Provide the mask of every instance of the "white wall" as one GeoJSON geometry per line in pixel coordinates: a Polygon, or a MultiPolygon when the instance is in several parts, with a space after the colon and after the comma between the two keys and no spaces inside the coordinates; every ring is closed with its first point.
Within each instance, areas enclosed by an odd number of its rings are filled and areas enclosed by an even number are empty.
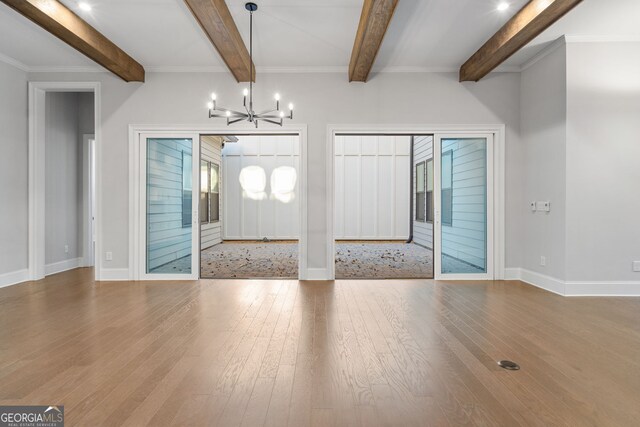
{"type": "Polygon", "coordinates": [[[79,132],[79,98],[77,93],[65,92],[48,92],[45,98],[46,113],[45,126],[45,264],[49,265],[79,258],[82,254],[83,223],[82,218],[83,200],[81,180],[82,175],[81,136],[79,132]],[[65,246],[69,248],[65,253],[65,246]]]}
{"type": "MultiPolygon", "coordinates": [[[[507,266],[520,266],[522,201],[520,176],[523,160],[519,137],[520,115],[520,75],[516,73],[493,73],[478,83],[459,83],[456,73],[382,73],[374,75],[368,83],[349,83],[343,73],[321,74],[263,74],[258,76],[254,101],[258,107],[271,105],[272,93],[277,89],[287,101],[292,100],[297,106],[295,123],[308,124],[308,210],[309,238],[308,267],[319,269],[326,268],[326,190],[325,161],[328,124],[426,125],[431,124],[506,124],[506,211],[507,266]]],[[[239,104],[240,86],[226,73],[148,73],[145,84],[126,83],[106,73],[30,73],[30,79],[45,81],[100,81],[102,94],[102,157],[99,161],[103,170],[102,215],[103,227],[101,234],[103,251],[113,251],[113,260],[103,262],[103,268],[126,268],[128,263],[128,193],[124,189],[128,188],[128,124],[212,124],[215,120],[208,119],[206,110],[207,94],[215,90],[220,103],[231,106],[239,104]]]]}
{"type": "MultiPolygon", "coordinates": [[[[259,240],[265,237],[269,239],[299,239],[299,180],[297,176],[300,168],[300,144],[297,136],[286,135],[261,135],[259,136],[238,136],[238,142],[226,144],[222,151],[223,199],[224,220],[223,225],[223,240],[259,240]],[[276,195],[272,183],[272,176],[282,167],[289,167],[295,170],[295,185],[291,194],[276,195]],[[252,188],[258,183],[245,181],[245,187],[240,183],[241,173],[257,167],[264,175],[264,180],[258,188],[252,188]]],[[[248,174],[249,180],[253,178],[248,174]]]]}
{"type": "Polygon", "coordinates": [[[409,236],[410,206],[410,136],[379,136],[369,135],[367,136],[337,136],[335,140],[335,211],[334,234],[336,239],[349,240],[406,240],[409,236]]]}
{"type": "Polygon", "coordinates": [[[413,190],[413,205],[414,207],[412,215],[413,219],[413,240],[415,243],[430,249],[433,249],[434,242],[433,235],[433,223],[431,222],[415,221],[415,210],[416,202],[415,192],[416,186],[416,179],[415,172],[417,164],[424,161],[425,163],[429,160],[433,159],[433,136],[418,136],[414,138],[413,190]]]}
{"type": "MultiPolygon", "coordinates": [[[[28,136],[27,113],[27,74],[23,71],[0,61],[0,145],[3,154],[0,158],[0,213],[0,285],[2,285],[1,275],[22,271],[28,267],[28,180],[27,160],[28,136]]],[[[8,284],[13,280],[7,279],[8,284]]]]}
{"type": "Polygon", "coordinates": [[[214,222],[206,223],[200,225],[201,246],[201,250],[214,246],[222,241],[222,225],[224,220],[223,212],[224,202],[222,176],[222,138],[215,136],[203,136],[201,139],[201,159],[219,166],[220,174],[218,178],[219,182],[219,220],[214,222]]]}
{"type": "Polygon", "coordinates": [[[561,44],[558,48],[522,72],[521,83],[522,140],[525,146],[526,164],[523,171],[524,180],[524,198],[517,214],[523,216],[522,267],[527,270],[561,279],[565,278],[565,246],[566,150],[566,67],[565,46],[561,44]],[[539,201],[550,200],[552,208],[550,213],[530,212],[528,205],[528,201],[539,201]],[[541,255],[546,257],[546,266],[540,266],[541,255]]]}
{"type": "MultiPolygon", "coordinates": [[[[567,43],[567,179],[566,278],[570,281],[640,281],[640,273],[632,271],[632,262],[640,260],[640,42],[596,42],[592,43],[567,43]]],[[[640,294],[640,284],[636,288],[640,294]]]]}

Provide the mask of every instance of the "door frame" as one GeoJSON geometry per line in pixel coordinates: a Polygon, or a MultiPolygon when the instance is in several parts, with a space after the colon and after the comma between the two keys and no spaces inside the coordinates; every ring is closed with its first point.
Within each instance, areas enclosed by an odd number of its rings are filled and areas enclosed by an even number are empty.
{"type": "Polygon", "coordinates": [[[96,237],[95,228],[95,196],[95,169],[96,165],[95,158],[95,134],[82,134],[82,160],[83,166],[82,183],[83,205],[83,267],[93,267],[95,264],[96,252],[94,242],[96,237]]]}
{"type": "MultiPolygon", "coordinates": [[[[326,259],[328,280],[335,280],[334,200],[335,194],[335,138],[337,134],[378,135],[384,134],[391,135],[434,135],[434,143],[439,134],[458,134],[463,135],[486,134],[493,134],[494,139],[493,168],[493,278],[483,280],[504,280],[505,268],[505,247],[506,243],[505,230],[505,138],[506,128],[505,124],[445,125],[376,125],[357,124],[353,125],[327,125],[326,166],[326,259]]],[[[439,280],[441,275],[436,271],[434,265],[434,278],[439,280]]],[[[442,279],[451,280],[454,278],[448,277],[442,279]]],[[[436,232],[434,223],[434,235],[436,232]]]]}
{"type": "MultiPolygon", "coordinates": [[[[45,205],[46,180],[45,173],[45,160],[46,156],[45,135],[46,106],[45,101],[47,92],[92,92],[94,96],[94,125],[96,166],[95,170],[96,226],[96,234],[95,253],[102,254],[101,232],[102,228],[101,208],[102,202],[102,174],[100,161],[102,157],[101,130],[101,82],[67,82],[29,81],[28,86],[28,129],[29,133],[28,146],[28,192],[29,196],[28,221],[28,274],[29,280],[39,280],[45,277],[45,220],[46,216],[45,205]]],[[[101,272],[101,256],[95,256],[95,263],[94,274],[95,280],[100,280],[101,272]]]]}
{"type": "MultiPolygon", "coordinates": [[[[129,223],[132,228],[129,234],[129,280],[140,280],[144,266],[140,264],[140,252],[143,248],[143,243],[140,239],[140,217],[141,213],[140,204],[140,151],[138,146],[140,139],[140,135],[147,133],[168,135],[175,134],[222,135],[295,134],[299,137],[300,149],[299,191],[300,202],[299,220],[300,225],[298,259],[298,272],[299,280],[308,280],[309,274],[307,254],[308,250],[307,201],[308,170],[307,125],[285,125],[281,128],[256,129],[247,125],[234,128],[221,125],[181,125],[177,124],[149,125],[132,125],[129,128],[129,223]]],[[[197,241],[198,255],[200,246],[200,236],[198,232],[197,241]]],[[[197,213],[199,206],[199,196],[194,209],[197,213]]],[[[161,278],[149,277],[148,280],[164,280],[161,278]]]]}

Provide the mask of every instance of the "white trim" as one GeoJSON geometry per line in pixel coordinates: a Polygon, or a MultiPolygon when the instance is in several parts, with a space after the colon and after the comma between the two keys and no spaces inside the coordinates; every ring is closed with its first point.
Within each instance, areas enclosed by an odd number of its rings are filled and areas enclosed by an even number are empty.
{"type": "MultiPolygon", "coordinates": [[[[29,135],[28,147],[29,205],[29,230],[28,267],[30,280],[38,280],[45,277],[45,180],[45,137],[44,133],[45,117],[45,95],[47,91],[66,92],[94,92],[94,132],[96,143],[96,185],[95,189],[96,199],[96,254],[102,253],[101,238],[102,223],[101,218],[102,179],[100,162],[102,158],[101,129],[101,99],[100,82],[29,82],[28,87],[29,102],[28,113],[29,135]]],[[[99,275],[101,264],[100,256],[96,256],[95,265],[96,280],[99,280],[99,275]]]]}
{"type": "Polygon", "coordinates": [[[45,275],[47,276],[78,268],[82,266],[83,259],[79,257],[45,265],[45,275]]]}
{"type": "Polygon", "coordinates": [[[128,281],[129,279],[130,272],[128,268],[112,268],[108,269],[102,269],[100,273],[101,281],[128,281]]]}
{"type": "Polygon", "coordinates": [[[504,277],[506,235],[505,230],[504,212],[505,206],[505,138],[506,128],[504,124],[448,125],[368,125],[364,124],[348,125],[331,125],[327,125],[327,140],[325,164],[326,170],[326,254],[327,276],[323,279],[332,281],[335,277],[335,250],[334,227],[334,152],[335,148],[334,139],[336,134],[341,133],[368,134],[396,134],[400,135],[441,134],[450,133],[463,134],[494,133],[494,207],[494,217],[495,225],[494,229],[493,274],[495,279],[500,279],[504,277]]]}
{"type": "Polygon", "coordinates": [[[92,179],[94,164],[92,160],[95,154],[93,152],[96,144],[91,142],[95,140],[95,134],[83,134],[81,151],[82,153],[82,166],[83,171],[82,176],[83,212],[82,216],[83,228],[83,239],[82,252],[83,256],[82,267],[93,267],[95,262],[94,234],[92,217],[95,215],[94,206],[95,190],[92,185],[92,179]]]}
{"type": "Polygon", "coordinates": [[[141,269],[139,255],[142,242],[140,238],[141,232],[139,223],[140,215],[140,167],[141,161],[138,147],[140,135],[145,133],[164,134],[186,133],[203,134],[230,134],[239,135],[268,133],[269,134],[298,134],[300,141],[300,213],[299,262],[299,279],[308,280],[309,274],[307,267],[308,239],[307,212],[308,172],[307,125],[286,125],[280,128],[263,128],[258,130],[250,126],[240,126],[236,128],[224,127],[220,125],[200,125],[168,124],[166,125],[129,125],[129,223],[131,228],[129,235],[129,272],[127,277],[132,280],[138,280],[141,276],[141,269]]]}
{"type": "Polygon", "coordinates": [[[306,276],[299,279],[301,280],[316,281],[320,281],[327,280],[327,276],[328,278],[330,273],[327,268],[310,268],[306,270],[306,276]]]}
{"type": "Polygon", "coordinates": [[[15,285],[24,282],[29,281],[29,269],[23,269],[17,271],[1,274],[0,275],[0,288],[15,285]]]}
{"type": "Polygon", "coordinates": [[[27,72],[29,71],[29,67],[25,64],[13,58],[8,56],[1,53],[0,54],[0,62],[2,62],[9,65],[14,67],[22,71],[27,72]]]}
{"type": "Polygon", "coordinates": [[[640,42],[640,35],[566,35],[562,37],[564,37],[567,43],[598,43],[602,42],[611,43],[636,42],[640,42]]]}
{"type": "Polygon", "coordinates": [[[640,297],[640,281],[566,281],[521,268],[507,268],[505,276],[505,280],[518,280],[539,288],[567,297],[588,296],[625,297],[640,297]]]}

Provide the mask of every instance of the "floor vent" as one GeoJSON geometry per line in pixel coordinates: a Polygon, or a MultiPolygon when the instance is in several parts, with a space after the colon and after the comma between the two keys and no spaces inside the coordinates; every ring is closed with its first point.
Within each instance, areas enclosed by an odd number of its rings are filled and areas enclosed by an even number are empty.
{"type": "Polygon", "coordinates": [[[520,366],[514,362],[512,361],[506,360],[502,360],[498,362],[498,365],[503,368],[509,370],[519,370],[520,366]]]}

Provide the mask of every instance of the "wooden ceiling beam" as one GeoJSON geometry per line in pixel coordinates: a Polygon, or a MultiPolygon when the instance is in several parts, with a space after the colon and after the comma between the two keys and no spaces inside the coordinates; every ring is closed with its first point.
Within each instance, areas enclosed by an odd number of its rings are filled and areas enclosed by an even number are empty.
{"type": "Polygon", "coordinates": [[[372,68],[386,32],[394,13],[398,0],[364,0],[363,6],[349,66],[349,81],[366,82],[372,68]]]}
{"type": "Polygon", "coordinates": [[[249,54],[236,25],[224,0],[184,0],[201,27],[235,78],[239,82],[249,82],[251,67],[253,67],[253,78],[255,82],[255,67],[252,63],[249,54]]]}
{"type": "Polygon", "coordinates": [[[24,16],[91,59],[115,74],[127,82],[144,82],[145,76],[145,70],[141,65],[93,27],[57,0],[0,0],[24,16]]]}
{"type": "Polygon", "coordinates": [[[531,41],[581,2],[583,0],[531,0],[476,52],[460,68],[460,81],[478,81],[531,41]]]}

